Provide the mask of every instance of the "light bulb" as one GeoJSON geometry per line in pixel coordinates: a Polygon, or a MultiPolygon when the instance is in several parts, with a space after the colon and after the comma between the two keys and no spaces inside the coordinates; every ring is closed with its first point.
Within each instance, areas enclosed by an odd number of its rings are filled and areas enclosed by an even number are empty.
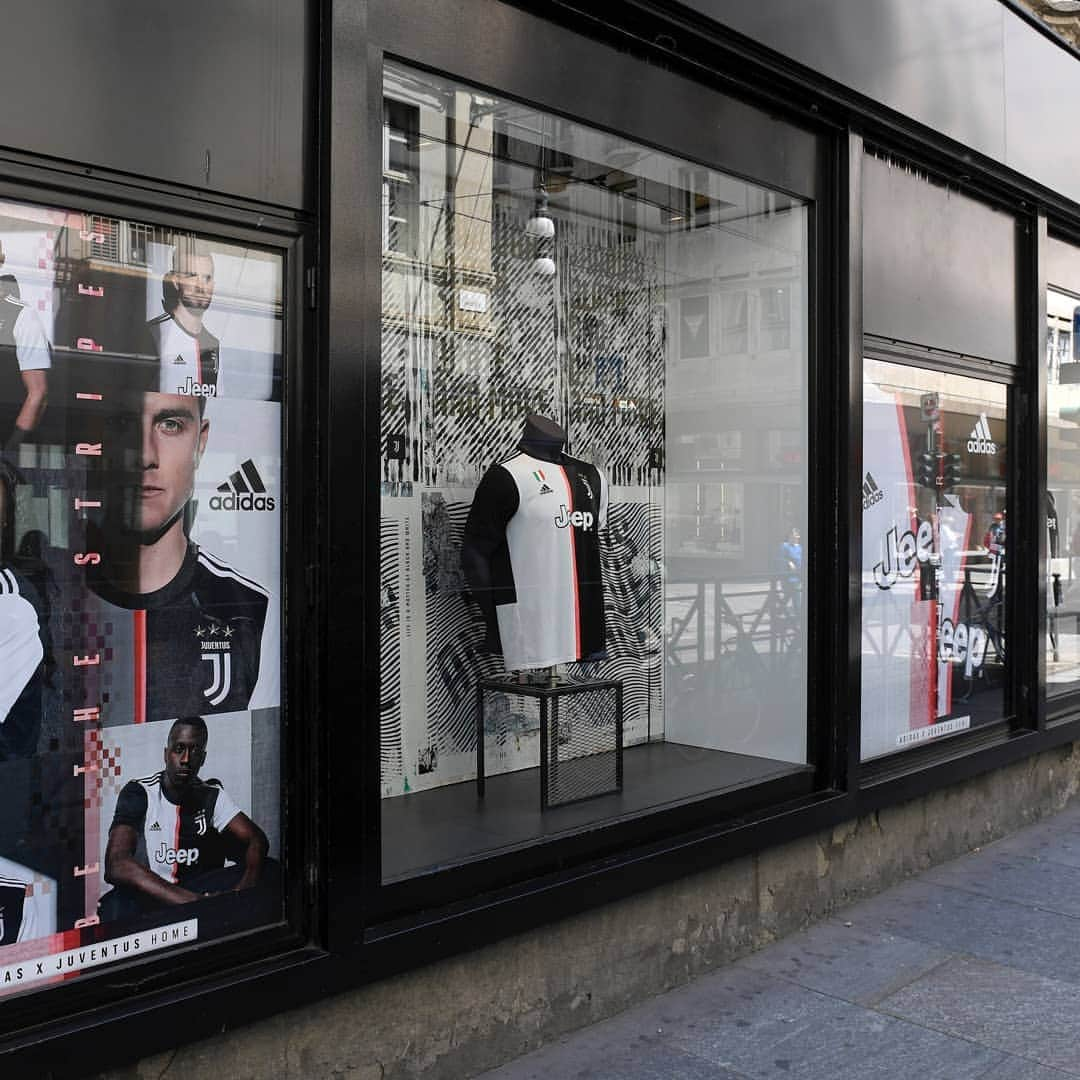
{"type": "Polygon", "coordinates": [[[537,211],[527,222],[525,230],[527,236],[538,239],[549,239],[555,236],[555,224],[553,220],[541,211],[537,211]]]}
{"type": "Polygon", "coordinates": [[[541,276],[547,277],[555,274],[556,270],[555,262],[552,258],[545,256],[541,256],[534,259],[532,266],[534,272],[541,276]]]}

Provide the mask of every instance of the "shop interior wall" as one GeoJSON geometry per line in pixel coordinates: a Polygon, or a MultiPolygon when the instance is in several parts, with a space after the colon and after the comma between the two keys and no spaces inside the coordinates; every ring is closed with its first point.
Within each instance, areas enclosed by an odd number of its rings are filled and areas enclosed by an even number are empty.
{"type": "Polygon", "coordinates": [[[297,210],[314,208],[314,192],[310,182],[311,106],[314,83],[310,46],[315,30],[315,8],[302,0],[190,0],[182,4],[135,0],[102,0],[85,6],[60,0],[38,0],[11,13],[19,32],[5,32],[2,51],[7,107],[0,125],[0,147],[258,201],[297,210]]]}

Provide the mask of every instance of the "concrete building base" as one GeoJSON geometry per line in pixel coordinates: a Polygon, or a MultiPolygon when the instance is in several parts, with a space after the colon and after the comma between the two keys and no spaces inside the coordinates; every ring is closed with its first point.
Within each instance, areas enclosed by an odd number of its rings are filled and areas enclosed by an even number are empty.
{"type": "Polygon", "coordinates": [[[160,1080],[164,1077],[228,1076],[238,1080],[400,1080],[423,1076],[427,1080],[463,1080],[733,960],[935,864],[951,859],[1062,809],[1080,790],[1080,744],[1072,744],[939,792],[565,920],[452,959],[100,1075],[100,1080],[160,1080]]]}

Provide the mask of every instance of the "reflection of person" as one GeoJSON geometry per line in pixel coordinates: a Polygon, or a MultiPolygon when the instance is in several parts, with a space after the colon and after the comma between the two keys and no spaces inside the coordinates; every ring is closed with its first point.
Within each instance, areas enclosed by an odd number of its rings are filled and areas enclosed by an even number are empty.
{"type": "MultiPolygon", "coordinates": [[[[22,302],[17,281],[9,274],[0,278],[0,447],[9,452],[28,438],[37,426],[45,410],[48,390],[48,371],[51,366],[51,352],[47,337],[35,311],[22,302]]],[[[5,260],[3,248],[0,243],[0,266],[5,260]]]]}
{"type": "Polygon", "coordinates": [[[197,394],[201,396],[216,396],[219,392],[220,341],[204,327],[203,320],[214,294],[214,264],[211,254],[191,237],[180,237],[174,250],[172,267],[163,280],[163,313],[150,321],[147,326],[152,342],[152,354],[158,357],[160,364],[159,390],[164,393],[197,394]]]}
{"type": "Polygon", "coordinates": [[[261,828],[239,809],[216,778],[204,781],[198,775],[207,755],[208,735],[205,721],[199,716],[178,719],[171,725],[164,751],[165,769],[148,777],[129,781],[120,792],[110,829],[105,858],[105,879],[114,888],[101,899],[101,917],[107,921],[141,913],[157,907],[188,903],[215,892],[244,890],[258,886],[268,851],[268,841],[261,828]],[[236,862],[232,875],[210,874],[223,870],[228,862],[236,862]]]}
{"type": "MultiPolygon", "coordinates": [[[[88,586],[108,607],[101,615],[111,625],[114,650],[129,650],[134,674],[129,720],[157,720],[198,713],[239,711],[248,708],[258,680],[262,637],[269,601],[268,592],[189,540],[185,526],[194,490],[195,472],[206,446],[211,424],[203,415],[204,398],[148,393],[134,395],[113,417],[104,437],[105,518],[89,531],[101,561],[87,567],[88,586]]],[[[113,695],[114,712],[129,712],[119,690],[113,695]]]]}
{"type": "Polygon", "coordinates": [[[1005,516],[1003,512],[996,512],[993,516],[992,522],[983,539],[983,545],[993,556],[1003,556],[1005,552],[1006,532],[1005,516]]]}
{"type": "Polygon", "coordinates": [[[793,526],[780,546],[779,558],[783,570],[781,581],[785,602],[790,603],[797,613],[801,607],[801,598],[803,551],[799,529],[793,526]]]}

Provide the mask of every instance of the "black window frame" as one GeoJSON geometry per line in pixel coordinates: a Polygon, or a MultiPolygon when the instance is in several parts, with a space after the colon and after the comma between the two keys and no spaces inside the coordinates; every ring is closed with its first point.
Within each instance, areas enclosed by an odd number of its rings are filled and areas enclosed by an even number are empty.
{"type": "MultiPolygon", "coordinates": [[[[381,184],[382,69],[384,58],[513,98],[601,130],[612,131],[681,158],[807,201],[809,214],[809,356],[807,392],[811,451],[809,505],[835,505],[836,429],[842,412],[836,379],[826,368],[828,328],[834,325],[837,210],[828,197],[844,164],[843,133],[817,120],[753,103],[752,94],[735,97],[699,72],[651,70],[648,88],[634,94],[631,74],[642,60],[518,11],[503,10],[516,35],[533,43],[528,64],[461,30],[478,24],[490,4],[474,0],[447,25],[448,14],[417,2],[370,14],[366,44],[367,70],[363,86],[354,86],[355,128],[336,127],[334,153],[361,163],[348,190],[381,184]],[[590,73],[600,65],[615,66],[600,94],[590,73]],[[545,58],[560,53],[559,79],[553,79],[545,58]]],[[[710,796],[675,808],[658,808],[629,820],[616,820],[576,834],[538,840],[526,847],[386,884],[381,880],[378,718],[369,718],[362,752],[364,779],[347,803],[332,789],[332,818],[364,821],[360,859],[361,912],[369,940],[379,940],[471,908],[478,897],[513,897],[597,868],[601,862],[632,862],[646,852],[678,845],[689,832],[724,832],[739,823],[834,796],[842,782],[834,732],[824,718],[835,715],[841,682],[825,659],[837,646],[830,636],[847,591],[834,585],[847,577],[829,525],[820,514],[811,517],[807,573],[815,615],[809,622],[807,697],[808,760],[817,765],[813,786],[781,784],[710,796]]],[[[335,183],[329,212],[341,230],[344,212],[364,254],[357,286],[331,320],[331,328],[343,321],[366,328],[361,348],[366,394],[362,510],[365,538],[353,546],[365,569],[365,596],[378,598],[379,447],[380,405],[377,389],[380,360],[381,274],[379,223],[353,206],[335,211],[335,183]]],[[[377,700],[379,613],[377,602],[366,607],[365,700],[377,700]]],[[[355,924],[358,913],[354,905],[347,917],[355,924]]],[[[330,449],[330,469],[340,458],[330,449]]]]}

